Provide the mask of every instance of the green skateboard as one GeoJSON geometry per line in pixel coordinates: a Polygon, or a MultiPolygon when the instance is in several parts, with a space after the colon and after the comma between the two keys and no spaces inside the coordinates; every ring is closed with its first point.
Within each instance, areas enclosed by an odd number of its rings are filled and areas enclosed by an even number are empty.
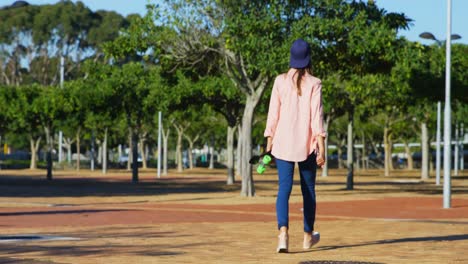
{"type": "Polygon", "coordinates": [[[267,152],[260,155],[256,155],[251,158],[249,162],[250,164],[255,165],[253,164],[258,164],[257,169],[256,168],[257,173],[262,174],[266,171],[266,167],[272,160],[271,152],[267,152]]]}

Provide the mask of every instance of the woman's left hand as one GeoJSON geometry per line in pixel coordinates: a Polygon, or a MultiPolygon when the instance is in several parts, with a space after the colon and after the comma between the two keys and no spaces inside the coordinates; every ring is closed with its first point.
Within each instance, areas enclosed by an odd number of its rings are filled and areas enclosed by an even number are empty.
{"type": "Polygon", "coordinates": [[[316,161],[318,166],[321,167],[325,164],[326,160],[325,155],[324,153],[320,151],[317,156],[316,161]]]}

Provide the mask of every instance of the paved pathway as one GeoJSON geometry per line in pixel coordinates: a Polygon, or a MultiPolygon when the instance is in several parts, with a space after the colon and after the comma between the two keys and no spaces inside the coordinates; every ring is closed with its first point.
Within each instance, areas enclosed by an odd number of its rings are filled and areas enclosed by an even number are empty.
{"type": "MultiPolygon", "coordinates": [[[[273,204],[214,205],[198,204],[163,203],[152,203],[143,202],[127,204],[74,205],[39,207],[14,207],[0,208],[0,225],[2,229],[11,228],[78,226],[123,225],[146,224],[179,223],[194,223],[209,222],[213,223],[234,222],[262,222],[275,221],[275,209],[273,204]]],[[[454,199],[452,203],[453,209],[441,209],[440,198],[424,197],[391,197],[382,199],[368,200],[360,200],[337,202],[322,202],[318,204],[317,214],[319,220],[333,220],[351,218],[417,220],[438,221],[463,220],[468,218],[468,199],[454,199]]],[[[303,205],[299,203],[291,203],[290,208],[292,221],[302,219],[301,211],[303,205]]]]}
{"type": "Polygon", "coordinates": [[[452,209],[443,209],[441,196],[431,194],[438,191],[435,186],[416,181],[406,184],[392,182],[400,179],[372,177],[359,179],[366,182],[362,185],[356,184],[357,190],[351,193],[342,191],[344,177],[331,177],[318,183],[319,198],[316,229],[323,235],[320,244],[308,251],[302,250],[302,218],[299,185],[294,186],[290,207],[290,254],[276,254],[276,227],[274,199],[276,185],[274,177],[264,177],[257,180],[259,197],[252,199],[238,199],[238,186],[224,187],[224,176],[209,176],[207,171],[201,171],[200,175],[168,177],[155,183],[153,173],[143,177],[143,184],[130,185],[119,175],[104,178],[98,175],[84,179],[74,176],[43,185],[32,177],[10,175],[0,187],[0,263],[41,264],[151,263],[317,263],[468,263],[468,204],[467,185],[460,179],[454,184],[458,195],[452,198],[452,209]],[[47,236],[45,240],[35,239],[19,242],[6,241],[9,236],[27,235],[31,237],[47,236]]]}

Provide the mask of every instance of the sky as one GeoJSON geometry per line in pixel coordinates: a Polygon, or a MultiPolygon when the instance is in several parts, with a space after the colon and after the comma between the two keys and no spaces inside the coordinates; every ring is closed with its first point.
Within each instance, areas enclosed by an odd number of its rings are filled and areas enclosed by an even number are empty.
{"type": "MultiPolygon", "coordinates": [[[[390,12],[396,12],[403,13],[413,20],[412,25],[409,30],[401,31],[400,35],[404,36],[412,41],[418,41],[424,44],[431,44],[435,42],[419,38],[419,34],[423,32],[431,32],[438,40],[445,40],[446,36],[447,0],[375,0],[378,6],[390,12]]],[[[125,15],[133,13],[138,13],[142,15],[145,13],[145,7],[149,0],[80,0],[93,10],[105,9],[106,10],[112,10],[125,15]]],[[[468,10],[468,0],[452,0],[452,34],[459,34],[463,38],[453,42],[468,44],[468,16],[466,13],[468,10]]],[[[58,2],[58,0],[26,0],[31,4],[39,5],[40,4],[50,4],[58,2]]],[[[15,0],[0,0],[0,6],[11,5],[15,0]]],[[[160,2],[160,0],[150,0],[154,3],[160,2]]]]}

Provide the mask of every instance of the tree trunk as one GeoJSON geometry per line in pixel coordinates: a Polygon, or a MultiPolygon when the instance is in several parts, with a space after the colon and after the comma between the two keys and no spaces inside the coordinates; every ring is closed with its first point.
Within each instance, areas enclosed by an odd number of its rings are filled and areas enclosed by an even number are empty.
{"type": "Polygon", "coordinates": [[[348,171],[346,189],[349,190],[353,190],[354,186],[354,181],[353,176],[354,178],[353,172],[354,174],[353,167],[353,150],[354,146],[353,137],[353,114],[350,114],[349,116],[348,129],[348,133],[347,137],[348,141],[347,152],[347,161],[348,171]]]}
{"type": "Polygon", "coordinates": [[[372,149],[375,153],[377,157],[380,157],[380,151],[378,147],[377,148],[377,143],[372,141],[372,139],[370,139],[370,142],[372,149]]]}
{"type": "Polygon", "coordinates": [[[356,161],[354,163],[355,166],[357,171],[360,171],[361,169],[361,165],[360,161],[362,158],[361,154],[362,152],[360,150],[356,149],[355,151],[356,157],[356,161]]]}
{"type": "Polygon", "coordinates": [[[429,158],[428,137],[428,131],[427,126],[425,122],[421,122],[421,146],[422,150],[421,171],[421,179],[425,180],[429,179],[429,158]]]}
{"type": "Polygon", "coordinates": [[[118,155],[118,160],[120,163],[122,156],[122,146],[123,145],[119,144],[117,149],[118,155]]]}
{"type": "Polygon", "coordinates": [[[146,157],[147,159],[145,148],[146,144],[145,143],[146,140],[142,137],[140,140],[140,144],[139,145],[142,161],[142,167],[143,169],[147,169],[147,162],[146,157]]]}
{"type": "Polygon", "coordinates": [[[176,148],[177,166],[177,171],[179,172],[183,172],[183,168],[182,151],[182,130],[177,128],[176,127],[177,133],[177,143],[176,148]]]}
{"type": "Polygon", "coordinates": [[[241,159],[242,152],[242,138],[241,133],[242,135],[242,130],[241,125],[238,125],[237,130],[238,138],[237,136],[238,141],[237,144],[236,157],[237,161],[236,162],[235,175],[241,176],[242,158],[241,159]]]}
{"type": "Polygon", "coordinates": [[[98,142],[99,147],[98,145],[98,148],[97,163],[101,165],[102,165],[103,153],[102,142],[100,145],[98,142]]]}
{"type": "Polygon", "coordinates": [[[342,160],[343,152],[343,148],[344,142],[342,140],[338,139],[337,149],[338,159],[338,167],[339,169],[343,169],[344,167],[343,162],[344,164],[343,158],[342,160]]]}
{"type": "Polygon", "coordinates": [[[390,173],[389,155],[391,156],[391,154],[389,154],[389,144],[388,140],[389,134],[389,129],[387,125],[385,125],[384,130],[384,170],[384,175],[389,177],[390,173]]]}
{"type": "Polygon", "coordinates": [[[230,185],[234,184],[235,179],[234,176],[234,139],[235,127],[228,126],[227,131],[227,184],[230,185]]]}
{"type": "Polygon", "coordinates": [[[77,154],[76,165],[76,170],[79,171],[80,169],[80,158],[81,154],[80,149],[80,136],[81,128],[78,128],[76,135],[77,154]]]}
{"type": "Polygon", "coordinates": [[[388,153],[389,151],[388,159],[389,169],[390,171],[394,171],[394,168],[392,155],[393,151],[393,144],[392,135],[390,134],[388,138],[388,153]]]}
{"type": "Polygon", "coordinates": [[[69,138],[66,139],[67,143],[67,161],[69,165],[71,165],[72,149],[72,143],[73,143],[71,139],[69,138]]]}
{"type": "Polygon", "coordinates": [[[405,151],[407,159],[407,169],[409,170],[413,170],[414,168],[414,164],[411,150],[407,141],[404,142],[405,151]]]}
{"type": "Polygon", "coordinates": [[[129,150],[127,156],[127,170],[130,171],[131,169],[132,160],[132,156],[131,152],[133,148],[132,147],[132,131],[130,128],[129,130],[128,142],[129,150]]]}
{"type": "MultiPolygon", "coordinates": [[[[328,134],[326,138],[325,136],[324,144],[324,148],[325,158],[328,159],[328,134]]],[[[322,168],[322,177],[327,177],[328,175],[328,164],[329,162],[327,161],[322,168]]],[[[328,131],[328,128],[331,120],[330,115],[327,115],[324,121],[324,127],[325,131],[328,131]]]]}
{"type": "Polygon", "coordinates": [[[465,134],[464,125],[462,122],[460,129],[460,154],[461,152],[460,159],[460,170],[463,171],[464,169],[464,142],[465,134]]]}
{"type": "Polygon", "coordinates": [[[189,142],[189,147],[187,152],[188,152],[189,169],[192,170],[194,168],[193,163],[193,157],[192,153],[194,144],[193,142],[189,142]]]}
{"type": "Polygon", "coordinates": [[[166,134],[163,128],[163,131],[162,129],[163,143],[163,173],[161,174],[166,175],[167,175],[168,171],[167,164],[168,144],[168,140],[170,132],[170,130],[168,127],[166,134]]]}
{"type": "Polygon", "coordinates": [[[46,138],[47,146],[47,180],[52,180],[52,165],[53,167],[52,158],[53,140],[52,141],[51,131],[50,127],[45,126],[47,127],[43,128],[45,129],[46,138]]]}
{"type": "Polygon", "coordinates": [[[68,165],[71,165],[71,155],[72,157],[71,144],[67,149],[67,161],[68,165]]]}
{"type": "Polygon", "coordinates": [[[105,128],[104,134],[104,138],[102,146],[103,150],[103,152],[102,173],[105,174],[107,173],[107,169],[108,153],[107,148],[108,132],[108,128],[105,128]]]}
{"type": "Polygon", "coordinates": [[[361,170],[361,166],[360,161],[362,158],[362,150],[354,149],[354,151],[353,156],[355,153],[356,158],[354,162],[353,160],[353,166],[357,169],[355,170],[359,171],[361,170]]]}
{"type": "Polygon", "coordinates": [[[39,147],[41,139],[41,137],[35,140],[31,137],[30,138],[31,157],[30,164],[30,170],[37,169],[37,154],[39,147]]]}
{"type": "Polygon", "coordinates": [[[241,137],[242,147],[242,153],[241,157],[243,161],[241,163],[241,175],[242,179],[241,196],[246,196],[251,197],[255,196],[255,192],[254,183],[252,175],[252,166],[248,163],[252,156],[252,128],[253,114],[257,103],[259,98],[254,95],[248,95],[246,99],[246,104],[243,115],[242,120],[242,133],[241,137]]]}
{"type": "Polygon", "coordinates": [[[429,176],[432,172],[433,175],[434,171],[434,165],[432,155],[429,151],[429,176]]]}
{"type": "Polygon", "coordinates": [[[148,144],[145,144],[145,152],[144,150],[145,154],[146,160],[149,160],[148,156],[149,158],[149,148],[148,144]]]}
{"type": "Polygon", "coordinates": [[[209,149],[210,155],[209,169],[214,169],[214,138],[212,135],[209,149]]]}
{"type": "Polygon", "coordinates": [[[458,123],[456,123],[455,126],[455,136],[454,153],[454,176],[458,176],[459,164],[459,136],[458,123]]]}
{"type": "Polygon", "coordinates": [[[188,156],[189,168],[192,170],[194,167],[193,156],[192,151],[193,153],[193,149],[195,142],[197,142],[200,136],[200,133],[197,133],[194,138],[189,137],[188,135],[184,134],[184,138],[185,137],[189,144],[188,152],[188,156]]]}
{"type": "Polygon", "coordinates": [[[91,143],[91,153],[90,162],[91,170],[94,171],[95,167],[95,139],[94,130],[92,130],[91,143]]]}
{"type": "Polygon", "coordinates": [[[137,182],[139,181],[138,174],[138,135],[134,129],[131,129],[132,133],[131,137],[132,139],[132,180],[133,182],[137,182]]]}
{"type": "Polygon", "coordinates": [[[361,131],[362,139],[363,148],[362,149],[362,167],[365,171],[366,170],[368,169],[368,165],[367,146],[366,138],[364,132],[365,131],[361,131]]]}

